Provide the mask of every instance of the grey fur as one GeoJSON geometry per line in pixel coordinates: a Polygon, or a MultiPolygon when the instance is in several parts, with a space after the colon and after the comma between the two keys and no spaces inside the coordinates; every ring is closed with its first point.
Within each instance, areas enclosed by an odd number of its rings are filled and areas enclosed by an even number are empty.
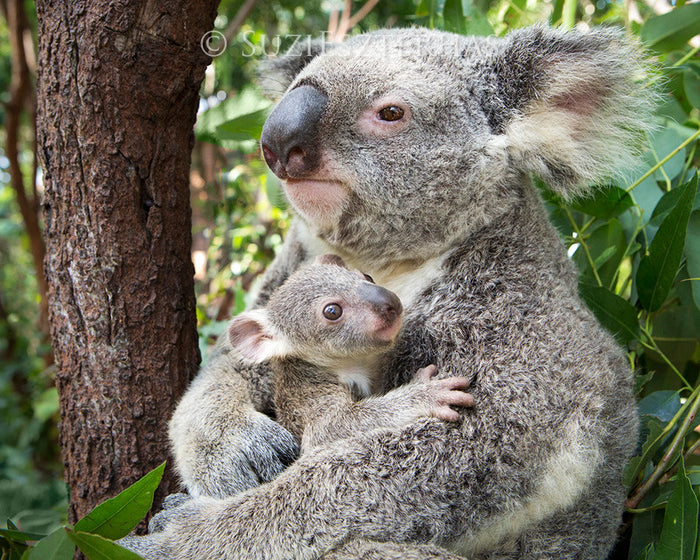
{"type": "MultiPolygon", "coordinates": [[[[367,541],[440,545],[473,559],[570,558],[601,560],[614,543],[625,494],[620,475],[636,443],[638,429],[630,369],[623,353],[578,298],[576,274],[527,174],[537,172],[565,197],[584,193],[589,183],[614,174],[631,153],[650,116],[654,94],[637,83],[645,78],[646,64],[638,46],[613,29],[569,33],[537,27],[515,31],[505,39],[463,37],[418,29],[379,32],[357,37],[310,61],[291,82],[315,85],[328,95],[328,108],[321,120],[323,174],[338,181],[346,195],[333,223],[298,219],[263,284],[263,300],[297,267],[320,253],[335,252],[401,296],[406,318],[396,347],[388,354],[382,371],[389,388],[405,383],[419,366],[436,363],[440,376],[468,375],[477,405],[456,423],[420,418],[403,429],[374,432],[313,449],[268,483],[225,499],[198,497],[173,510],[163,531],[126,543],[150,559],[219,558],[298,559],[356,557],[367,541]],[[392,93],[411,109],[411,117],[397,134],[367,134],[357,127],[358,116],[379,97],[392,93]]],[[[207,410],[190,421],[188,430],[207,425],[221,463],[207,463],[210,478],[245,478],[245,469],[236,472],[241,447],[261,434],[247,419],[259,413],[239,395],[248,391],[260,410],[270,406],[269,376],[262,367],[238,375],[235,360],[220,367],[231,381],[222,391],[237,403],[232,409],[193,388],[180,407],[207,410]]],[[[218,387],[217,375],[206,369],[195,383],[218,387]]],[[[201,451],[194,447],[179,455],[178,464],[197,461],[201,451]]],[[[387,558],[399,545],[387,545],[387,558]]]]}

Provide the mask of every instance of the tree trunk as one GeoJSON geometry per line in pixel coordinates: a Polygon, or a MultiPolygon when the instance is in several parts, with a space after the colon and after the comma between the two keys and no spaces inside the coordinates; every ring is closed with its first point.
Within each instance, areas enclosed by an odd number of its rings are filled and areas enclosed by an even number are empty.
{"type": "MultiPolygon", "coordinates": [[[[218,0],[173,0],[161,3],[138,0],[99,0],[83,1],[37,0],[39,46],[38,101],[39,153],[44,172],[45,192],[43,202],[50,327],[56,359],[61,418],[60,438],[71,498],[68,516],[73,523],[98,503],[121,490],[168,457],[167,423],[175,404],[195,373],[199,362],[190,243],[189,165],[200,84],[209,60],[200,47],[200,38],[213,26],[218,0]]],[[[176,490],[176,480],[166,474],[159,496],[176,490]]]]}

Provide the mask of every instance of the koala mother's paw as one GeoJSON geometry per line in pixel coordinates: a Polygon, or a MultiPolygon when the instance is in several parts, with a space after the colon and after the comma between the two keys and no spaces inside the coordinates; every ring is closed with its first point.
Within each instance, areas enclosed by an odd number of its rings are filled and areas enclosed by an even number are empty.
{"type": "Polygon", "coordinates": [[[190,495],[185,493],[175,493],[167,496],[165,498],[162,505],[162,510],[155,515],[149,522],[148,527],[149,533],[155,533],[162,532],[169,520],[174,510],[193,498],[190,495]]]}
{"type": "Polygon", "coordinates": [[[138,554],[146,560],[168,560],[172,559],[172,555],[161,542],[160,543],[156,536],[150,535],[140,536],[130,535],[115,542],[120,546],[138,554]]]}

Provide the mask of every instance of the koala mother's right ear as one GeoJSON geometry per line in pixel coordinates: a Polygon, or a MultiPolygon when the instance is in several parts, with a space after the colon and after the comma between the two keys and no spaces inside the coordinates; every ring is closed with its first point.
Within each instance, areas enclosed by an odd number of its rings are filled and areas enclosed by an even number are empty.
{"type": "Polygon", "coordinates": [[[277,100],[282,97],[299,72],[315,58],[338,44],[330,43],[325,38],[315,39],[299,37],[297,41],[284,54],[268,58],[261,62],[258,71],[258,81],[265,95],[273,100],[277,100]]]}
{"type": "Polygon", "coordinates": [[[499,52],[491,59],[496,94],[486,98],[484,104],[494,123],[504,125],[504,140],[511,164],[523,171],[535,173],[564,198],[570,199],[585,192],[592,185],[623,174],[633,163],[647,132],[654,128],[653,110],[658,99],[654,66],[640,45],[622,31],[611,28],[595,28],[587,32],[534,26],[514,31],[501,41],[499,52]]]}

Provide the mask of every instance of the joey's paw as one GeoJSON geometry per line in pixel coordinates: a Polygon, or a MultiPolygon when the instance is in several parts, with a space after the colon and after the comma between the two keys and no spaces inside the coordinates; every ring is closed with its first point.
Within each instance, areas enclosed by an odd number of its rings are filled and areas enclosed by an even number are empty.
{"type": "Polygon", "coordinates": [[[264,414],[256,412],[248,418],[249,423],[247,432],[241,435],[242,443],[241,450],[258,479],[260,483],[268,482],[273,479],[288,466],[295,461],[299,454],[299,447],[292,434],[276,422],[264,414]]]}
{"type": "Polygon", "coordinates": [[[428,384],[433,392],[434,404],[431,410],[431,415],[446,421],[457,421],[459,418],[459,413],[451,407],[453,406],[462,407],[471,407],[475,404],[473,396],[465,391],[469,386],[469,379],[465,377],[450,377],[445,379],[435,380],[430,380],[428,384]]]}
{"type": "Polygon", "coordinates": [[[469,379],[465,377],[450,377],[443,379],[433,379],[438,370],[434,364],[418,370],[414,377],[413,382],[419,385],[425,391],[428,402],[429,415],[447,421],[458,421],[459,413],[451,407],[470,407],[474,405],[474,397],[465,391],[469,386],[469,379]]]}
{"type": "Polygon", "coordinates": [[[427,381],[433,377],[437,372],[437,368],[433,363],[427,366],[418,370],[414,376],[413,381],[427,381]]]}
{"type": "Polygon", "coordinates": [[[169,495],[164,498],[161,511],[158,513],[149,521],[148,528],[149,533],[155,533],[163,531],[170,518],[168,512],[182,505],[193,498],[192,496],[186,493],[175,493],[169,495]]]}

